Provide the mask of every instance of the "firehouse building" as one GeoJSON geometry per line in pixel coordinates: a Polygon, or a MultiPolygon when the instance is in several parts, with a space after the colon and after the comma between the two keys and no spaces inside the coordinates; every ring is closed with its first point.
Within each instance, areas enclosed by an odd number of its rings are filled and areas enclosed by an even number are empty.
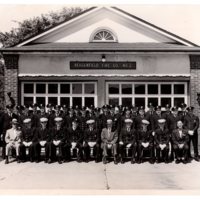
{"type": "Polygon", "coordinates": [[[46,104],[51,103],[61,105],[74,106],[72,105],[87,106],[93,105],[100,107],[105,104],[144,106],[146,109],[149,102],[163,107],[167,104],[179,106],[182,102],[195,107],[196,113],[200,109],[197,100],[197,93],[200,92],[200,48],[191,42],[128,13],[116,7],[94,7],[85,11],[79,15],[23,42],[13,47],[1,49],[5,60],[5,85],[4,91],[7,98],[7,92],[11,92],[13,97],[18,104],[25,104],[40,103],[46,104]]]}

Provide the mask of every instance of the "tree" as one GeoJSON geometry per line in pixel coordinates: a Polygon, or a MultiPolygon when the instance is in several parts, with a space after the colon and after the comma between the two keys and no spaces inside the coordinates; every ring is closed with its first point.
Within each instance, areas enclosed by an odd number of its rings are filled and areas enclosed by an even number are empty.
{"type": "Polygon", "coordinates": [[[2,43],[3,47],[10,47],[15,45],[27,39],[43,32],[48,29],[74,17],[83,12],[87,9],[86,8],[74,7],[69,8],[65,7],[60,10],[61,11],[54,12],[52,11],[47,14],[43,14],[40,16],[27,19],[21,22],[17,22],[18,24],[18,28],[13,28],[8,32],[0,32],[0,43],[2,43]]]}

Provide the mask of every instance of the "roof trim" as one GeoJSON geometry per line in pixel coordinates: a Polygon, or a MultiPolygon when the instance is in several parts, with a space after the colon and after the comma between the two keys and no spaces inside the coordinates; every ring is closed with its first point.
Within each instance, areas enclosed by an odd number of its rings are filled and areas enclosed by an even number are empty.
{"type": "Polygon", "coordinates": [[[50,32],[54,31],[54,29],[64,26],[66,23],[71,22],[71,21],[76,19],[83,15],[88,13],[88,12],[93,10],[97,8],[98,7],[92,7],[88,9],[87,9],[82,12],[81,12],[78,14],[64,21],[59,23],[52,27],[50,27],[44,31],[35,35],[31,36],[23,41],[14,45],[13,47],[20,47],[40,37],[50,32]]]}
{"type": "Polygon", "coordinates": [[[117,7],[113,6],[114,7],[110,7],[126,15],[139,21],[155,29],[164,33],[173,38],[175,38],[176,41],[177,39],[181,41],[183,42],[181,43],[185,43],[193,46],[199,47],[200,46],[196,44],[177,35],[166,30],[151,23],[138,17],[127,12],[117,7]]]}

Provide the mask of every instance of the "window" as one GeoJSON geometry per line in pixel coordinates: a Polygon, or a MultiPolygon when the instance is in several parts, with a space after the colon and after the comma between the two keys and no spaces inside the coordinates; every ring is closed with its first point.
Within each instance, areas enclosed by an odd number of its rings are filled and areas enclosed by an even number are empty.
{"type": "Polygon", "coordinates": [[[147,110],[147,105],[152,102],[153,106],[161,105],[163,111],[165,108],[166,104],[169,104],[171,106],[180,106],[183,102],[187,104],[188,104],[187,99],[188,101],[188,94],[186,93],[187,89],[187,84],[186,82],[182,83],[166,82],[165,83],[161,82],[122,82],[118,83],[114,82],[108,82],[107,85],[107,103],[114,105],[121,105],[128,106],[132,105],[139,106],[144,106],[147,110]]]}
{"type": "Polygon", "coordinates": [[[96,32],[92,38],[92,42],[116,42],[117,40],[116,36],[110,31],[105,29],[101,30],[100,30],[96,32]]]}
{"type": "Polygon", "coordinates": [[[21,90],[21,94],[22,98],[21,99],[21,103],[22,105],[35,103],[47,105],[49,103],[60,105],[66,105],[67,107],[71,106],[75,106],[77,105],[81,107],[84,106],[89,106],[94,105],[96,108],[97,104],[97,86],[96,82],[60,82],[62,83],[55,82],[39,83],[33,82],[35,83],[22,82],[21,85],[22,89],[21,90]]]}

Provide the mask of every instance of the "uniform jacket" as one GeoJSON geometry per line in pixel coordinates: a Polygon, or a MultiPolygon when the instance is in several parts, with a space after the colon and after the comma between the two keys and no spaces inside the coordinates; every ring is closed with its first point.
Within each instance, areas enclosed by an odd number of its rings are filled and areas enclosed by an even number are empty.
{"type": "Polygon", "coordinates": [[[153,115],[151,124],[153,124],[151,126],[153,131],[155,131],[158,127],[159,129],[158,120],[161,119],[162,119],[162,115],[158,115],[157,113],[153,113],[155,114],[153,115]]]}
{"type": "Polygon", "coordinates": [[[143,141],[144,143],[149,142],[151,145],[153,143],[153,139],[152,132],[150,129],[149,131],[147,130],[146,132],[141,129],[137,131],[138,142],[140,145],[143,141]]]}
{"type": "Polygon", "coordinates": [[[18,116],[14,113],[11,114],[11,117],[8,113],[4,113],[3,118],[2,122],[3,120],[3,131],[5,135],[6,131],[12,127],[11,123],[12,119],[15,119],[13,118],[18,119],[18,116]]]}
{"type": "Polygon", "coordinates": [[[50,142],[51,140],[51,134],[49,129],[48,128],[42,129],[42,127],[39,127],[35,129],[35,130],[37,137],[38,141],[45,141],[50,142]]]}
{"type": "Polygon", "coordinates": [[[33,128],[27,129],[29,128],[22,128],[22,135],[21,136],[22,142],[32,142],[33,141],[34,133],[33,128]]]}
{"type": "Polygon", "coordinates": [[[187,114],[184,119],[184,128],[190,130],[194,130],[194,132],[198,132],[197,131],[199,127],[199,119],[198,117],[194,115],[190,116],[191,115],[187,114]]]}
{"type": "Polygon", "coordinates": [[[21,134],[22,134],[21,130],[15,130],[15,132],[13,128],[9,129],[6,131],[5,139],[5,142],[8,143],[13,141],[17,142],[21,142],[21,134]]]}
{"type": "Polygon", "coordinates": [[[52,141],[55,140],[61,140],[61,142],[65,142],[66,138],[66,129],[60,128],[58,131],[56,127],[55,127],[51,129],[50,128],[50,132],[52,141]]]}
{"type": "Polygon", "coordinates": [[[120,128],[122,129],[125,128],[125,120],[127,119],[131,119],[133,121],[132,125],[132,129],[133,127],[135,130],[136,123],[135,125],[136,121],[135,122],[136,117],[135,120],[132,115],[129,116],[123,115],[121,118],[120,128]]]}
{"type": "Polygon", "coordinates": [[[75,142],[79,144],[82,144],[84,136],[83,135],[83,134],[79,128],[76,128],[76,130],[72,130],[74,129],[71,127],[67,129],[67,131],[66,142],[69,143],[75,142]]]}
{"type": "MultiPolygon", "coordinates": [[[[138,130],[141,128],[142,120],[147,118],[146,117],[144,114],[144,116],[138,115],[135,119],[135,129],[138,130]]],[[[150,126],[150,125],[149,124],[149,126],[150,126]]]]}
{"type": "Polygon", "coordinates": [[[111,130],[110,134],[108,133],[108,129],[106,128],[104,128],[101,133],[101,139],[103,143],[110,143],[115,144],[117,142],[118,138],[118,134],[117,130],[111,130]]]}
{"type": "Polygon", "coordinates": [[[177,128],[177,122],[182,119],[181,118],[179,115],[175,116],[172,114],[170,114],[167,119],[167,126],[170,132],[172,133],[173,130],[177,128]]]}
{"type": "Polygon", "coordinates": [[[100,136],[99,131],[98,131],[95,129],[94,129],[90,131],[89,127],[84,133],[84,141],[87,142],[95,142],[100,143],[100,136]]]}
{"type": "Polygon", "coordinates": [[[162,144],[168,144],[170,139],[169,131],[170,130],[166,129],[163,130],[159,128],[155,130],[155,140],[156,144],[159,144],[157,145],[162,144]]]}
{"type": "Polygon", "coordinates": [[[126,144],[128,143],[135,144],[136,144],[137,140],[137,134],[135,130],[134,129],[130,129],[130,131],[127,130],[127,128],[123,128],[120,133],[119,140],[120,141],[121,141],[126,144]]]}
{"type": "Polygon", "coordinates": [[[180,137],[180,134],[178,130],[179,129],[175,129],[172,134],[172,139],[173,143],[178,145],[179,144],[187,144],[189,142],[189,138],[188,131],[184,129],[182,131],[182,137],[180,137]]]}

